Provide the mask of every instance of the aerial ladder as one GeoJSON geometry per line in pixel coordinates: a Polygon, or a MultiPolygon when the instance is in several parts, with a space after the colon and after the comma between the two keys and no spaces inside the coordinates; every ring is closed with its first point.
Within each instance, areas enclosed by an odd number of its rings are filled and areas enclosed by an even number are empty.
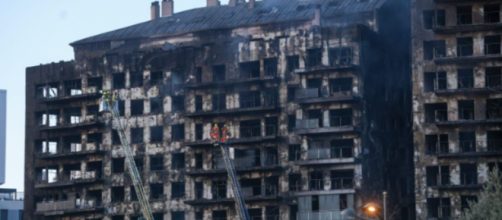
{"type": "Polygon", "coordinates": [[[109,91],[104,91],[100,105],[100,112],[110,112],[112,117],[112,122],[115,121],[117,125],[117,130],[122,146],[125,156],[125,161],[128,173],[131,179],[139,201],[143,216],[144,220],[153,220],[152,210],[145,192],[141,177],[135,162],[133,152],[131,148],[130,144],[125,134],[125,127],[119,119],[120,115],[118,107],[117,94],[115,93],[113,94],[109,91]]]}
{"type": "Polygon", "coordinates": [[[241,220],[250,220],[249,214],[246,208],[241,189],[236,173],[235,166],[232,159],[230,157],[230,153],[229,148],[227,142],[230,135],[228,129],[225,125],[220,129],[216,123],[211,130],[210,136],[215,146],[220,148],[228,176],[232,183],[232,189],[234,196],[236,210],[241,220]]]}

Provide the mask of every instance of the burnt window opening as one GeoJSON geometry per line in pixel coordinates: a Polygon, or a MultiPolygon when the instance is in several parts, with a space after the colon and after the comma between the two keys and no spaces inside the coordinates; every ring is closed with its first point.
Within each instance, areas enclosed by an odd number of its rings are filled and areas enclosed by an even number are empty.
{"type": "Polygon", "coordinates": [[[502,98],[498,98],[500,99],[487,99],[486,110],[487,119],[502,119],[502,98]]]}
{"type": "Polygon", "coordinates": [[[171,167],[173,170],[177,170],[185,168],[185,154],[183,153],[173,153],[172,156],[171,167]]]}
{"type": "Polygon", "coordinates": [[[203,124],[198,123],[198,124],[195,125],[195,140],[199,141],[202,140],[203,140],[203,132],[204,134],[203,124]]]}
{"type": "Polygon", "coordinates": [[[427,214],[428,218],[441,219],[450,219],[451,215],[451,203],[450,198],[427,198],[427,214]]]}
{"type": "Polygon", "coordinates": [[[163,98],[159,97],[155,97],[157,98],[151,98],[150,101],[150,113],[153,114],[162,114],[164,112],[163,107],[163,98]]]}
{"type": "Polygon", "coordinates": [[[138,201],[138,200],[135,188],[133,187],[135,186],[130,186],[130,200],[133,201],[138,201]]]}
{"type": "Polygon", "coordinates": [[[143,171],[144,163],[143,158],[141,157],[139,158],[135,158],[134,160],[137,168],[139,172],[143,171]]]}
{"type": "Polygon", "coordinates": [[[185,182],[172,182],[171,187],[171,198],[174,199],[179,198],[183,198],[185,195],[185,182]]]}
{"type": "Polygon", "coordinates": [[[272,77],[277,76],[278,62],[277,58],[266,58],[268,59],[264,59],[264,75],[267,77],[272,77]]]}
{"type": "Polygon", "coordinates": [[[197,67],[195,71],[195,83],[201,83],[202,81],[203,74],[203,70],[202,67],[197,67]]]}
{"type": "Polygon", "coordinates": [[[130,88],[139,87],[143,86],[143,74],[138,72],[139,73],[130,73],[130,88]]]}
{"type": "Polygon", "coordinates": [[[311,171],[309,175],[309,189],[312,190],[323,190],[324,188],[324,184],[323,179],[324,179],[322,171],[311,171]]]}
{"type": "Polygon", "coordinates": [[[447,104],[445,103],[436,103],[434,104],[425,104],[425,121],[428,123],[432,123],[448,121],[448,113],[447,104]]]}
{"type": "Polygon", "coordinates": [[[472,100],[459,100],[458,103],[458,116],[459,120],[473,120],[475,119],[474,112],[474,101],[472,100]]]}
{"type": "Polygon", "coordinates": [[[266,206],[265,211],[265,216],[266,216],[265,220],[275,220],[280,219],[280,211],[279,207],[275,206],[266,206]]]}
{"type": "Polygon", "coordinates": [[[302,189],[301,178],[301,174],[299,173],[293,173],[288,175],[288,179],[289,191],[301,191],[302,189]]]}
{"type": "Polygon", "coordinates": [[[438,27],[444,27],[446,22],[445,10],[427,10],[423,12],[423,16],[424,28],[427,29],[432,29],[438,27]]]}
{"type": "Polygon", "coordinates": [[[278,99],[279,95],[278,90],[273,88],[269,88],[267,89],[266,89],[262,92],[263,96],[263,106],[266,107],[276,107],[278,103],[279,97],[278,99]]]}
{"type": "Polygon", "coordinates": [[[348,77],[346,78],[339,78],[330,80],[330,85],[331,93],[343,93],[350,92],[352,91],[353,83],[353,78],[348,77]]]}
{"type": "Polygon", "coordinates": [[[296,97],[296,88],[298,87],[294,86],[288,86],[287,91],[287,101],[290,102],[291,102],[295,101],[296,97]]]}
{"type": "Polygon", "coordinates": [[[446,45],[444,40],[438,40],[434,41],[424,41],[424,60],[431,60],[441,58],[446,56],[446,45]]]}
{"type": "Polygon", "coordinates": [[[204,194],[203,187],[203,182],[195,182],[194,187],[195,199],[202,199],[204,194]]]}
{"type": "Polygon", "coordinates": [[[195,98],[195,112],[202,112],[203,110],[203,97],[200,95],[196,95],[195,98]]]}
{"type": "Polygon", "coordinates": [[[489,5],[484,5],[484,23],[499,23],[500,21],[500,5],[498,4],[487,4],[489,5]]]}
{"type": "Polygon", "coordinates": [[[457,74],[457,80],[458,84],[457,85],[459,89],[469,88],[473,88],[474,86],[474,75],[472,67],[467,69],[458,69],[457,74]]]}
{"type": "Polygon", "coordinates": [[[475,164],[469,164],[465,163],[467,164],[460,164],[460,184],[463,185],[477,185],[478,183],[478,179],[477,181],[478,176],[477,169],[477,165],[475,164]]]}
{"type": "Polygon", "coordinates": [[[171,83],[171,84],[173,91],[175,91],[179,90],[183,87],[183,83],[185,82],[184,76],[183,74],[179,72],[173,71],[171,74],[171,79],[170,77],[171,83]]]}
{"type": "Polygon", "coordinates": [[[40,141],[36,141],[36,144],[38,147],[39,152],[45,154],[56,154],[58,151],[58,140],[56,139],[51,139],[53,140],[40,141]]]}
{"type": "Polygon", "coordinates": [[[502,175],[502,162],[492,162],[488,163],[489,172],[495,172],[496,169],[499,173],[499,175],[502,175]]]}
{"type": "Polygon", "coordinates": [[[203,154],[201,153],[195,153],[195,169],[203,169],[203,154]]]}
{"type": "Polygon", "coordinates": [[[125,101],[123,100],[118,100],[117,102],[118,108],[119,117],[120,116],[125,116],[125,101]]]}
{"type": "Polygon", "coordinates": [[[185,138],[185,128],[184,124],[176,124],[171,126],[171,131],[172,141],[183,141],[185,138]]]}
{"type": "Polygon", "coordinates": [[[288,132],[293,132],[295,130],[296,126],[296,116],[295,114],[292,114],[288,115],[288,132]]]}
{"type": "Polygon", "coordinates": [[[426,154],[431,155],[441,154],[445,154],[449,152],[449,144],[448,135],[446,134],[435,134],[431,135],[427,135],[425,136],[426,146],[426,154]]]}
{"type": "Polygon", "coordinates": [[[261,136],[261,124],[260,120],[248,120],[244,121],[241,121],[240,124],[240,137],[242,138],[246,138],[257,137],[261,136]]]}
{"type": "Polygon", "coordinates": [[[338,189],[350,189],[354,187],[354,170],[335,170],[331,171],[331,189],[335,190],[338,189]]]}
{"type": "Polygon", "coordinates": [[[293,72],[297,69],[299,68],[299,56],[297,55],[291,55],[293,56],[288,56],[286,57],[287,67],[286,66],[287,72],[293,72]]]}
{"type": "MultiPolygon", "coordinates": [[[[292,205],[289,205],[289,210],[290,220],[297,220],[298,209],[298,205],[296,204],[292,205]]],[[[342,210],[344,209],[339,209],[342,210]]]]}
{"type": "Polygon", "coordinates": [[[225,220],[227,219],[227,215],[225,210],[220,210],[222,211],[213,211],[212,214],[212,219],[215,220],[225,220]]]}
{"type": "Polygon", "coordinates": [[[246,168],[260,166],[261,164],[260,151],[257,149],[236,149],[235,152],[235,166],[238,168],[246,168]]]}
{"type": "Polygon", "coordinates": [[[477,196],[471,195],[465,196],[467,195],[464,195],[460,197],[461,199],[461,210],[464,211],[469,208],[470,208],[470,204],[474,203],[474,204],[478,202],[478,200],[477,196]]]}
{"type": "Polygon", "coordinates": [[[154,127],[150,127],[150,143],[161,143],[163,140],[163,127],[161,126],[156,126],[154,127]]]}
{"type": "Polygon", "coordinates": [[[154,200],[163,199],[164,197],[164,188],[162,183],[152,183],[154,184],[150,184],[150,199],[154,200]]]}
{"type": "Polygon", "coordinates": [[[82,146],[81,141],[82,143],[81,136],[79,135],[76,135],[72,136],[68,136],[63,138],[63,150],[61,150],[65,153],[74,152],[81,152],[82,150],[82,146]]]}
{"type": "Polygon", "coordinates": [[[227,187],[226,180],[218,180],[212,182],[212,198],[216,200],[219,199],[223,199],[227,198],[226,193],[227,187]]]}
{"type": "Polygon", "coordinates": [[[81,80],[70,80],[64,82],[64,93],[67,97],[68,96],[82,95],[82,85],[81,80]]]}
{"type": "Polygon", "coordinates": [[[333,158],[350,158],[354,156],[353,149],[354,143],[353,139],[335,139],[330,142],[331,148],[330,157],[333,158]]]}
{"type": "Polygon", "coordinates": [[[244,62],[239,64],[239,75],[240,79],[250,79],[259,78],[260,76],[260,62],[258,61],[253,61],[249,62],[244,62]]]}
{"type": "Polygon", "coordinates": [[[103,81],[102,77],[91,77],[93,78],[88,78],[87,86],[91,93],[96,93],[102,90],[102,87],[103,81]]]}
{"type": "Polygon", "coordinates": [[[171,214],[171,220],[185,220],[185,212],[183,211],[173,211],[171,214]]]}
{"type": "Polygon", "coordinates": [[[301,159],[301,145],[289,145],[288,152],[288,160],[291,161],[297,161],[301,159]]]}
{"type": "Polygon", "coordinates": [[[320,211],[320,204],[319,197],[318,195],[314,195],[312,196],[311,197],[311,207],[312,211],[316,212],[320,211]]]}
{"type": "Polygon", "coordinates": [[[126,81],[125,78],[125,74],[123,73],[116,73],[112,75],[113,90],[114,89],[121,89],[125,88],[126,81]]]}
{"type": "Polygon", "coordinates": [[[248,211],[250,218],[250,219],[255,220],[262,220],[262,209],[260,208],[249,208],[248,211]]]}
{"type": "Polygon", "coordinates": [[[472,24],[472,6],[468,5],[470,6],[459,6],[456,8],[457,18],[457,25],[465,25],[472,24]]]}
{"type": "Polygon", "coordinates": [[[69,108],[64,110],[65,115],[65,119],[64,119],[66,124],[78,124],[82,122],[81,108],[69,108]]]}
{"type": "Polygon", "coordinates": [[[461,38],[457,38],[457,55],[458,57],[471,56],[473,55],[473,38],[471,37],[465,37],[461,38]]]}
{"type": "Polygon", "coordinates": [[[502,152],[502,131],[487,131],[487,145],[488,151],[493,152],[502,152]]]}
{"type": "Polygon", "coordinates": [[[174,112],[178,112],[185,111],[185,97],[183,96],[172,96],[172,111],[174,112]]]}
{"type": "Polygon", "coordinates": [[[59,83],[50,83],[46,84],[38,85],[36,87],[36,97],[39,98],[55,98],[59,96],[59,83]]]}
{"type": "Polygon", "coordinates": [[[450,175],[449,166],[432,166],[426,168],[426,178],[427,186],[441,186],[450,185],[450,175]]]}
{"type": "Polygon", "coordinates": [[[39,126],[44,126],[53,127],[58,126],[59,122],[58,123],[59,117],[59,111],[57,110],[53,110],[46,113],[44,113],[40,112],[36,113],[36,116],[38,123],[39,126]]]}
{"type": "Polygon", "coordinates": [[[162,155],[158,155],[160,156],[151,156],[150,159],[150,170],[153,171],[159,171],[164,170],[164,159],[162,155]]]}
{"type": "Polygon", "coordinates": [[[261,179],[244,179],[244,178],[239,180],[240,184],[242,189],[243,197],[249,197],[258,196],[262,195],[262,190],[263,186],[261,184],[261,179]]]}
{"type": "Polygon", "coordinates": [[[317,121],[316,125],[320,128],[321,127],[323,127],[323,114],[321,110],[319,109],[312,109],[307,111],[307,116],[309,120],[313,121],[317,121]]]}
{"type": "Polygon", "coordinates": [[[142,128],[131,128],[131,144],[142,144],[143,142],[144,129],[142,128]]]}
{"type": "Polygon", "coordinates": [[[99,115],[99,106],[97,105],[90,105],[86,107],[86,114],[87,116],[91,116],[98,117],[99,115]]]}
{"type": "Polygon", "coordinates": [[[153,85],[159,84],[163,83],[163,79],[164,75],[162,71],[154,71],[150,73],[150,84],[153,85]]]}
{"type": "Polygon", "coordinates": [[[195,220],[203,220],[204,215],[203,211],[196,211],[195,214],[195,220]]]}
{"type": "Polygon", "coordinates": [[[307,55],[306,66],[309,68],[320,66],[322,65],[322,49],[320,48],[315,48],[311,49],[308,49],[307,51],[307,55]]]}
{"type": "Polygon", "coordinates": [[[112,145],[121,145],[121,140],[119,134],[117,130],[112,130],[112,145]]]}
{"type": "Polygon", "coordinates": [[[262,105],[261,100],[261,96],[260,91],[245,91],[247,92],[243,92],[239,93],[239,100],[240,108],[250,108],[259,107],[262,105]]]}
{"type": "Polygon", "coordinates": [[[321,96],[326,96],[328,92],[327,93],[327,89],[322,86],[322,79],[320,78],[309,78],[311,79],[307,79],[307,88],[308,89],[304,90],[306,94],[301,94],[303,95],[297,94],[298,99],[299,98],[316,98],[321,96]]]}
{"type": "Polygon", "coordinates": [[[265,118],[265,136],[273,136],[277,135],[278,131],[278,118],[276,117],[269,117],[265,118]]]}
{"type": "Polygon", "coordinates": [[[265,182],[264,188],[266,196],[277,195],[277,194],[279,190],[278,185],[279,187],[279,177],[277,176],[269,176],[271,177],[266,177],[264,182],[265,182]]]}
{"type": "Polygon", "coordinates": [[[352,125],[352,121],[353,113],[352,109],[338,109],[336,110],[330,110],[330,126],[333,127],[348,126],[352,125]]]}
{"type": "Polygon", "coordinates": [[[125,168],[124,163],[124,158],[113,158],[112,161],[112,173],[123,173],[125,168]]]}
{"type": "Polygon", "coordinates": [[[131,100],[131,116],[138,116],[143,115],[144,105],[144,101],[142,100],[131,100]]]}
{"type": "Polygon", "coordinates": [[[502,68],[500,67],[488,67],[485,69],[486,87],[491,88],[501,88],[502,86],[502,68]]]}
{"type": "Polygon", "coordinates": [[[266,166],[273,166],[278,165],[278,153],[277,149],[272,147],[269,147],[264,149],[264,158],[263,165],[266,166]]]}
{"type": "Polygon", "coordinates": [[[447,88],[447,77],[446,72],[425,72],[424,75],[424,90],[427,92],[431,92],[441,90],[446,90],[447,88]]]}
{"type": "Polygon", "coordinates": [[[213,94],[212,97],[212,107],[213,111],[218,111],[225,110],[226,108],[226,94],[213,94]]]}
{"type": "Polygon", "coordinates": [[[353,61],[353,52],[352,48],[348,47],[343,47],[339,48],[330,48],[329,51],[329,59],[330,65],[335,66],[345,66],[352,65],[353,61]]]}
{"type": "Polygon", "coordinates": [[[492,36],[485,36],[484,41],[485,50],[485,54],[489,55],[492,54],[501,54],[501,36],[499,35],[496,35],[492,36]]]}
{"type": "Polygon", "coordinates": [[[124,216],[122,215],[114,215],[116,216],[112,216],[112,220],[124,220],[124,216]]]}
{"type": "Polygon", "coordinates": [[[125,195],[124,191],[124,187],[120,186],[121,187],[112,187],[111,190],[111,199],[112,203],[123,202],[125,197],[124,195],[125,195]]]}
{"type": "Polygon", "coordinates": [[[226,66],[224,65],[214,65],[212,69],[213,70],[213,74],[212,78],[213,82],[217,83],[222,82],[226,80],[226,66]]]}
{"type": "Polygon", "coordinates": [[[465,152],[463,153],[470,152],[475,152],[476,150],[476,139],[475,132],[459,132],[459,148],[460,152],[465,152]]]}

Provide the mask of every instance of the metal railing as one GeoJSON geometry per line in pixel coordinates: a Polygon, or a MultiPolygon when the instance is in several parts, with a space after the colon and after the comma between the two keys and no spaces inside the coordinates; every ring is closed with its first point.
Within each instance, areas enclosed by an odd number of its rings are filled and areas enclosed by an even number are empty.
{"type": "Polygon", "coordinates": [[[354,187],[354,182],[353,177],[342,177],[340,178],[332,178],[331,181],[331,188],[334,189],[350,189],[354,187]]]}
{"type": "Polygon", "coordinates": [[[311,129],[320,128],[320,120],[322,119],[313,118],[315,119],[300,119],[296,121],[296,127],[299,129],[311,129]]]}
{"type": "Polygon", "coordinates": [[[317,212],[301,212],[297,213],[297,219],[302,220],[342,220],[343,218],[341,211],[321,211],[317,212]]]}
{"type": "Polygon", "coordinates": [[[349,126],[352,125],[352,116],[336,116],[334,117],[330,117],[330,126],[333,127],[349,126]]]}
{"type": "Polygon", "coordinates": [[[323,179],[309,179],[309,189],[312,190],[323,190],[324,188],[324,183],[323,179]]]}
{"type": "Polygon", "coordinates": [[[333,157],[331,157],[331,152],[330,148],[312,148],[314,149],[309,149],[307,152],[307,158],[310,160],[329,159],[333,157]]]}
{"type": "Polygon", "coordinates": [[[461,173],[460,185],[477,185],[478,183],[477,176],[477,172],[471,172],[473,173],[467,172],[465,173],[461,173]]]}
{"type": "Polygon", "coordinates": [[[242,138],[257,137],[261,136],[261,126],[259,125],[257,126],[244,126],[240,127],[240,137],[242,138]]]}
{"type": "Polygon", "coordinates": [[[13,192],[9,193],[0,193],[0,202],[1,200],[10,201],[20,201],[24,200],[24,192],[13,192]]]}

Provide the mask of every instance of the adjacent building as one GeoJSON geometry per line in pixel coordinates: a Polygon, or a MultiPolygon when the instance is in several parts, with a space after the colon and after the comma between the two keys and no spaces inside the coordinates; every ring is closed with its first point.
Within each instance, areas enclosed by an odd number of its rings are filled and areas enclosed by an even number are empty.
{"type": "Polygon", "coordinates": [[[75,53],[75,61],[54,63],[27,68],[26,148],[25,203],[25,219],[105,219],[109,220],[138,219],[140,206],[124,165],[124,155],[116,129],[119,121],[126,126],[125,132],[132,146],[156,220],[209,219],[219,220],[236,218],[231,188],[219,150],[209,141],[209,130],[213,124],[226,125],[231,131],[230,145],[248,210],[253,219],[341,219],[341,210],[354,209],[357,213],[366,202],[381,203],[383,191],[388,191],[389,219],[413,219],[413,160],[411,128],[411,103],[409,53],[408,4],[400,0],[307,0],[273,0],[255,1],[231,0],[227,6],[215,0],[207,0],[207,7],[173,13],[173,0],[152,3],[150,21],[80,40],[71,44],[75,53]],[[99,114],[99,100],[103,89],[118,93],[120,118],[112,121],[109,114],[99,114]]]}
{"type": "Polygon", "coordinates": [[[476,201],[483,182],[487,180],[488,172],[502,163],[502,87],[501,21],[500,12],[502,1],[414,0],[412,13],[413,89],[413,126],[415,154],[416,215],[418,219],[456,219],[468,205],[468,201],[476,201]]]}
{"type": "Polygon", "coordinates": [[[6,160],[5,156],[6,152],[6,114],[7,108],[6,110],[7,98],[7,92],[4,90],[0,90],[0,185],[4,184],[5,182],[5,172],[6,160]]]}
{"type": "Polygon", "coordinates": [[[0,188],[0,220],[22,220],[23,218],[23,193],[17,192],[16,189],[6,189],[2,188],[1,190],[0,188]]]}

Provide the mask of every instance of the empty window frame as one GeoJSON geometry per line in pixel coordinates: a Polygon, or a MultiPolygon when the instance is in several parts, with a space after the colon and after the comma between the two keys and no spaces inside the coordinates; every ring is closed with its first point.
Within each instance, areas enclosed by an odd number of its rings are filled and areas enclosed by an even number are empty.
{"type": "Polygon", "coordinates": [[[240,137],[243,138],[257,137],[261,136],[261,124],[260,120],[247,120],[245,121],[241,121],[240,124],[240,137]]]}
{"type": "Polygon", "coordinates": [[[471,203],[477,203],[478,199],[477,196],[473,195],[462,195],[460,196],[461,200],[461,210],[464,211],[469,208],[471,203]]]}
{"type": "Polygon", "coordinates": [[[202,67],[197,67],[195,71],[195,83],[201,83],[202,81],[203,75],[203,71],[202,67]]]}
{"type": "Polygon", "coordinates": [[[124,163],[124,158],[112,158],[112,173],[123,173],[125,168],[124,163]]]}
{"type": "Polygon", "coordinates": [[[164,75],[162,71],[152,71],[150,74],[150,84],[153,85],[160,84],[164,81],[163,80],[164,75]]]}
{"type": "Polygon", "coordinates": [[[449,219],[451,216],[451,203],[450,198],[427,198],[427,215],[429,219],[449,219]]]}
{"type": "Polygon", "coordinates": [[[457,6],[456,10],[457,18],[457,25],[465,25],[472,24],[472,6],[470,5],[466,5],[468,6],[457,6]]]}
{"type": "Polygon", "coordinates": [[[227,215],[225,210],[220,210],[222,211],[213,211],[212,214],[212,219],[215,220],[227,220],[227,215]]]}
{"type": "Polygon", "coordinates": [[[432,123],[439,122],[448,121],[448,113],[447,104],[445,103],[436,103],[432,104],[425,104],[425,121],[428,123],[432,123]]]}
{"type": "Polygon", "coordinates": [[[502,86],[502,68],[500,67],[486,67],[485,72],[486,87],[491,88],[501,88],[502,86]]]}
{"type": "Polygon", "coordinates": [[[287,100],[288,102],[292,102],[295,101],[296,97],[296,92],[297,86],[288,86],[287,91],[287,100]]]}
{"type": "Polygon", "coordinates": [[[195,158],[195,169],[203,169],[203,154],[201,153],[195,153],[194,158],[195,156],[194,160],[195,158]]]}
{"type": "Polygon", "coordinates": [[[199,123],[195,124],[195,140],[199,141],[202,140],[203,140],[203,135],[204,131],[203,124],[199,123]]]}
{"type": "Polygon", "coordinates": [[[68,109],[64,109],[65,120],[66,124],[78,124],[82,122],[81,108],[68,108],[68,109]]]}
{"type": "Polygon", "coordinates": [[[202,199],[204,194],[203,186],[203,182],[196,182],[195,181],[194,186],[195,199],[202,199]]]}
{"type": "Polygon", "coordinates": [[[302,189],[301,178],[301,174],[299,173],[292,173],[288,175],[288,179],[289,189],[291,191],[301,191],[302,189]]]}
{"type": "Polygon", "coordinates": [[[289,145],[288,152],[288,160],[291,161],[297,161],[301,159],[301,145],[289,145]]]}
{"type": "Polygon", "coordinates": [[[185,97],[183,96],[172,96],[172,112],[180,112],[185,110],[185,97]]]}
{"type": "Polygon", "coordinates": [[[292,114],[288,115],[288,132],[293,132],[295,130],[296,126],[296,116],[295,114],[292,114]]]}
{"type": "Polygon", "coordinates": [[[172,155],[171,168],[174,170],[182,169],[185,168],[185,154],[183,153],[173,153],[172,155]]]}
{"type": "Polygon", "coordinates": [[[185,182],[172,182],[171,185],[171,197],[172,199],[183,198],[185,195],[185,182]]]}
{"type": "Polygon", "coordinates": [[[144,102],[141,98],[140,100],[131,100],[131,116],[138,116],[143,115],[144,107],[144,102]]]}
{"type": "Polygon", "coordinates": [[[432,29],[438,27],[444,27],[446,22],[445,15],[445,10],[426,10],[423,12],[423,16],[424,28],[427,29],[432,29]]]}
{"type": "Polygon", "coordinates": [[[153,200],[159,199],[163,199],[164,197],[164,187],[162,183],[152,183],[154,184],[150,184],[150,199],[155,199],[153,200]]]}
{"type": "Polygon", "coordinates": [[[38,146],[38,150],[40,153],[47,154],[56,154],[58,151],[58,140],[54,139],[52,140],[36,141],[36,145],[38,146]]]}
{"type": "Polygon", "coordinates": [[[444,40],[437,40],[433,41],[424,41],[424,60],[431,60],[441,58],[446,56],[446,45],[444,40]]]}
{"type": "Polygon", "coordinates": [[[347,66],[352,64],[353,62],[353,49],[350,47],[341,47],[339,48],[330,48],[329,51],[329,59],[330,65],[335,66],[347,66]]]}
{"type": "Polygon", "coordinates": [[[460,165],[460,184],[463,185],[477,185],[478,183],[478,181],[477,164],[463,163],[461,164],[460,165]]]}
{"type": "Polygon", "coordinates": [[[484,23],[499,23],[500,21],[500,5],[498,4],[486,4],[488,5],[484,5],[484,23]]]}
{"type": "Polygon", "coordinates": [[[324,184],[323,179],[324,179],[322,171],[311,171],[309,175],[309,189],[312,190],[323,190],[324,188],[324,184]]]}
{"type": "Polygon", "coordinates": [[[486,104],[486,115],[487,119],[502,119],[502,98],[498,98],[500,99],[487,99],[486,104]]]}
{"type": "Polygon", "coordinates": [[[464,37],[460,38],[457,38],[457,55],[458,57],[471,56],[473,55],[473,38],[471,37],[464,37]]]}
{"type": "Polygon", "coordinates": [[[484,44],[485,54],[489,55],[494,54],[501,54],[501,36],[499,35],[494,35],[490,36],[485,36],[484,39],[484,44]]]}
{"type": "Polygon", "coordinates": [[[258,61],[253,61],[249,62],[244,62],[239,64],[239,78],[242,79],[250,79],[259,78],[260,76],[260,62],[258,61]]]}
{"type": "Polygon", "coordinates": [[[353,157],[354,151],[353,153],[354,141],[353,139],[336,139],[330,141],[331,148],[330,151],[330,158],[349,158],[353,157]]]}
{"type": "Polygon", "coordinates": [[[163,126],[157,126],[153,127],[150,127],[150,143],[161,143],[163,140],[163,126]]]}
{"type": "Polygon", "coordinates": [[[164,110],[163,109],[163,98],[160,97],[150,98],[150,113],[153,114],[162,114],[164,110]]]}
{"type": "Polygon", "coordinates": [[[278,129],[278,118],[276,117],[269,117],[265,118],[265,136],[273,136],[277,135],[278,129]]]}
{"type": "Polygon", "coordinates": [[[81,136],[79,135],[76,135],[72,136],[68,136],[63,138],[63,152],[67,153],[72,152],[80,152],[82,151],[81,136]]]}
{"type": "Polygon", "coordinates": [[[320,66],[322,65],[322,48],[313,48],[307,50],[307,55],[306,66],[310,68],[320,66]]]}
{"type": "Polygon", "coordinates": [[[212,198],[216,200],[219,199],[223,199],[227,198],[226,194],[227,188],[226,180],[215,180],[217,181],[212,181],[212,198]]]}
{"type": "Polygon", "coordinates": [[[123,186],[118,186],[116,187],[112,187],[111,190],[111,199],[112,203],[123,202],[125,197],[124,188],[123,186]]]}
{"type": "Polygon", "coordinates": [[[172,141],[183,141],[185,138],[185,128],[184,124],[176,124],[171,126],[171,136],[172,141]]]}
{"type": "Polygon", "coordinates": [[[98,117],[99,115],[99,106],[97,105],[90,105],[86,107],[86,114],[87,116],[91,116],[98,117]]]}
{"type": "Polygon", "coordinates": [[[226,109],[226,94],[213,94],[212,97],[212,107],[213,111],[221,111],[226,109]]]}
{"type": "Polygon", "coordinates": [[[272,77],[277,76],[278,62],[277,58],[268,58],[264,59],[264,75],[267,77],[272,77]]]}
{"type": "Polygon", "coordinates": [[[164,159],[162,155],[158,155],[160,156],[151,156],[150,159],[150,170],[153,171],[159,171],[164,170],[164,159]]]}
{"type": "Polygon", "coordinates": [[[441,90],[446,90],[447,88],[447,77],[446,72],[425,72],[424,75],[424,91],[427,92],[431,92],[441,90]]]}
{"type": "Polygon", "coordinates": [[[70,80],[64,82],[64,93],[67,97],[68,96],[82,95],[82,85],[81,80],[70,80]]]}
{"type": "Polygon", "coordinates": [[[216,65],[214,66],[213,67],[213,74],[212,78],[213,82],[218,83],[218,82],[222,82],[226,80],[226,69],[225,65],[216,65]]]}
{"type": "Polygon", "coordinates": [[[102,90],[103,80],[103,78],[101,77],[89,77],[87,83],[87,88],[92,91],[90,92],[96,93],[102,90]]]}
{"type": "Polygon", "coordinates": [[[353,111],[352,109],[338,109],[334,110],[330,110],[330,126],[333,127],[348,126],[352,125],[353,111]]]}
{"type": "Polygon", "coordinates": [[[449,152],[449,144],[448,135],[446,134],[433,134],[429,135],[425,135],[426,149],[426,154],[431,155],[441,154],[445,154],[449,152]]]}
{"type": "Polygon", "coordinates": [[[118,100],[117,102],[118,106],[118,110],[119,116],[125,116],[125,101],[123,100],[118,100]]]}
{"type": "Polygon", "coordinates": [[[350,189],[354,187],[354,170],[335,170],[331,171],[331,189],[335,190],[340,189],[350,189]]]}
{"type": "Polygon", "coordinates": [[[203,97],[200,95],[196,95],[195,98],[195,112],[202,112],[203,110],[203,97]]]}
{"type": "Polygon", "coordinates": [[[458,103],[458,116],[459,120],[473,120],[475,119],[474,110],[474,101],[472,100],[459,100],[458,103]]]}
{"type": "Polygon", "coordinates": [[[134,186],[130,186],[130,200],[133,201],[138,201],[137,195],[135,190],[134,186]]]}
{"type": "Polygon", "coordinates": [[[330,82],[330,90],[331,94],[338,93],[343,93],[350,92],[352,91],[353,83],[353,78],[349,77],[345,77],[347,78],[343,78],[331,79],[330,82]]]}
{"type": "Polygon", "coordinates": [[[461,152],[475,152],[476,150],[476,137],[475,132],[470,131],[468,132],[459,132],[459,148],[461,152]]]}
{"type": "Polygon", "coordinates": [[[449,166],[428,166],[430,167],[426,167],[426,182],[427,186],[433,187],[434,186],[442,186],[449,185],[450,183],[450,177],[449,166]]]}
{"type": "Polygon", "coordinates": [[[144,139],[143,137],[144,135],[144,129],[142,128],[132,128],[130,129],[131,133],[131,136],[130,141],[131,139],[131,144],[142,144],[144,139]]]}
{"type": "Polygon", "coordinates": [[[287,64],[286,68],[287,72],[293,72],[297,69],[299,68],[299,56],[297,55],[290,55],[292,56],[287,56],[286,59],[287,64]]]}
{"type": "Polygon", "coordinates": [[[459,89],[472,88],[474,87],[474,76],[473,69],[471,68],[463,68],[457,70],[457,86],[459,89]]]}
{"type": "Polygon", "coordinates": [[[59,83],[50,83],[46,84],[38,85],[36,87],[36,96],[39,98],[55,98],[59,96],[59,83]]]}
{"type": "Polygon", "coordinates": [[[493,152],[502,152],[502,131],[487,131],[487,145],[488,151],[493,152]]]}
{"type": "Polygon", "coordinates": [[[185,212],[183,211],[173,211],[171,214],[171,220],[185,220],[185,212]]]}
{"type": "Polygon", "coordinates": [[[116,73],[112,75],[113,90],[114,89],[121,89],[125,88],[126,83],[125,74],[123,73],[116,73]]]}
{"type": "Polygon", "coordinates": [[[131,73],[130,74],[130,82],[131,88],[138,87],[144,86],[143,85],[143,74],[140,72],[133,72],[131,73]]]}

